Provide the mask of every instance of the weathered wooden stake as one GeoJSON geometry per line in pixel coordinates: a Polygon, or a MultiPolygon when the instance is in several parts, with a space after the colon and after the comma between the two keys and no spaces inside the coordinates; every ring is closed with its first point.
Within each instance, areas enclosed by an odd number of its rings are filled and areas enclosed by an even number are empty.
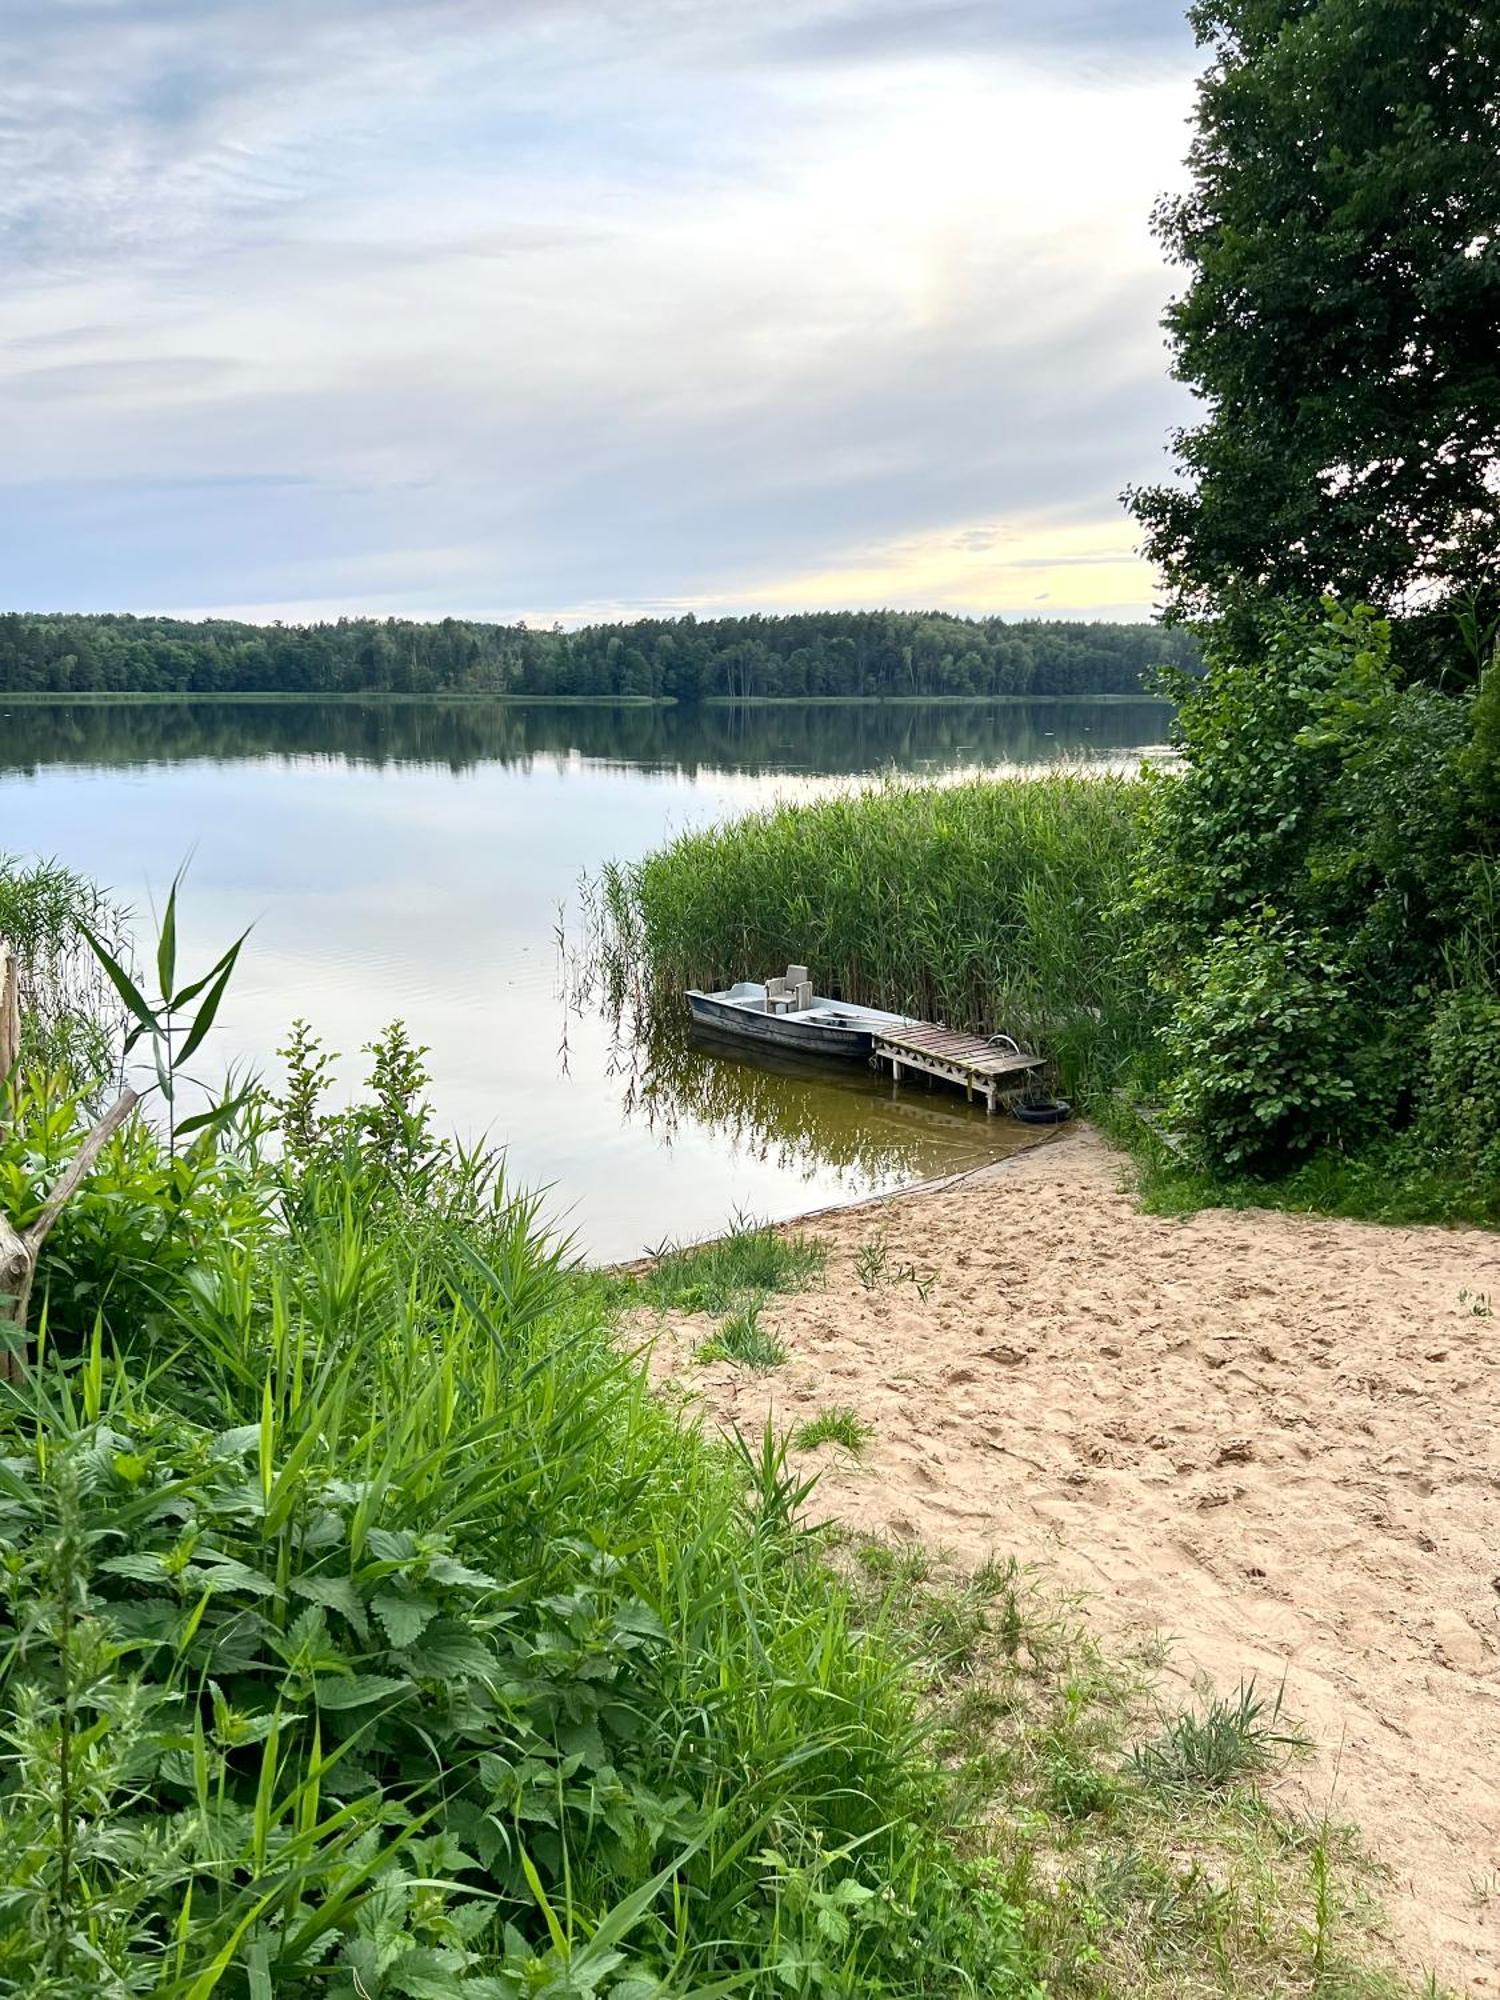
{"type": "MultiPolygon", "coordinates": [[[[29,1361],[27,1317],[39,1256],[45,1239],[65,1206],[89,1172],[103,1147],[137,1104],[139,1095],[127,1087],[91,1130],[39,1214],[24,1231],[18,1232],[8,1218],[0,1212],[0,1379],[15,1381],[24,1377],[29,1361]]],[[[0,937],[0,1133],[7,1124],[8,1085],[20,1052],[19,965],[11,946],[0,937]]]]}

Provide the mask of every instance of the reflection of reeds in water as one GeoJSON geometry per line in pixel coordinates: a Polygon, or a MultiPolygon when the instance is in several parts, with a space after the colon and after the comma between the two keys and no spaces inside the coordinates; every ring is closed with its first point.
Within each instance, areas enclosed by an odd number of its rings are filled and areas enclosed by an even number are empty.
{"type": "Polygon", "coordinates": [[[626,1077],[624,1109],[667,1145],[683,1123],[710,1128],[728,1146],[807,1180],[829,1167],[872,1183],[921,1178],[957,1157],[964,1163],[999,1151],[1017,1136],[1014,1128],[973,1115],[923,1091],[908,1089],[897,1095],[879,1086],[867,1070],[853,1066],[845,1076],[835,1068],[757,1053],[756,1060],[741,1059],[729,1047],[684,1033],[679,999],[675,1019],[638,1022],[638,1034],[621,1036],[616,1055],[626,1077]]]}

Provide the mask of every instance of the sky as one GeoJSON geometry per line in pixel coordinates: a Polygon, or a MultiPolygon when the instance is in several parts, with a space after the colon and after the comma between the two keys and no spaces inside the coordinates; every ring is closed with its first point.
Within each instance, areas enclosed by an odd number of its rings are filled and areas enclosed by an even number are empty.
{"type": "Polygon", "coordinates": [[[1018,616],[1149,617],[1154,586],[1119,491],[1164,472],[1167,435],[1188,409],[1169,373],[1158,318],[1174,282],[1148,229],[1153,200],[1182,182],[1196,50],[1174,0],[7,0],[0,29],[0,608],[148,611],[298,620],[352,614],[582,620],[884,605],[1018,616]]]}

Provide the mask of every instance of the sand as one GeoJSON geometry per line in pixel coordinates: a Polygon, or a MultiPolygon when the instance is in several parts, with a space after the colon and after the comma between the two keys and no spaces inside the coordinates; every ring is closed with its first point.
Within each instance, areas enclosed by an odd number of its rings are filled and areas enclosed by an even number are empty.
{"type": "Polygon", "coordinates": [[[826,1215],[813,1225],[832,1247],[826,1288],[769,1303],[762,1318],[792,1350],[789,1364],[766,1375],[690,1361],[704,1322],[666,1322],[655,1359],[724,1421],[793,1427],[830,1402],[852,1405],[876,1427],[860,1465],[825,1447],[814,1510],[885,1537],[918,1538],[967,1562],[1011,1553],[1069,1590],[1085,1590],[1099,1631],[1168,1637],[1180,1697],[1201,1674],[1229,1693],[1249,1674],[1276,1686],[1319,1747],[1294,1780],[1301,1808],[1353,1821],[1391,1876],[1382,1893],[1399,1957],[1477,1996],[1500,1992],[1500,1240],[1484,1231],[1391,1228],[1262,1212],[1208,1211],[1182,1220],[1145,1217],[1131,1201],[1119,1157],[1087,1129],[954,1185],[826,1215]],[[867,1287],[856,1269],[856,1251],[883,1238],[890,1281],[867,1287]],[[1459,1301],[1463,1291],[1493,1299],[1491,1318],[1459,1301]]]}

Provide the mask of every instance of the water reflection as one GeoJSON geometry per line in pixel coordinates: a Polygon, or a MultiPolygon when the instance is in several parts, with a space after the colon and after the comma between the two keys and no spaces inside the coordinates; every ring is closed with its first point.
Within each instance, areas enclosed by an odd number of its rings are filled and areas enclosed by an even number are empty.
{"type": "Polygon", "coordinates": [[[892,1088],[865,1071],[769,1069],[685,1042],[686,1009],[669,1037],[644,1041],[626,1063],[596,1009],[568,1015],[569,1061],[561,1063],[554,929],[583,872],[642,856],[676,833],[785,797],[808,797],[888,767],[927,775],[1100,753],[1131,761],[1164,737],[1167,711],[1155,704],[1082,702],[696,710],[424,702],[11,703],[0,697],[0,851],[52,854],[105,883],[142,914],[138,936],[148,946],[151,906],[192,851],[182,919],[181,962],[209,963],[230,937],[254,926],[238,977],[199,1065],[206,1075],[248,1063],[275,1085],[289,1021],[301,1014],[338,1051],[337,1094],[350,1093],[368,1065],[359,1050],[396,1015],[430,1048],[433,1111],[440,1125],[505,1147],[516,1180],[550,1188],[549,1205],[591,1257],[625,1257],[662,1238],[709,1235],[736,1209],[776,1218],[962,1169],[1026,1141],[1028,1133],[940,1089],[892,1088]]]}
{"type": "Polygon", "coordinates": [[[746,1051],[736,1042],[660,1023],[623,1045],[619,1062],[627,1083],[621,1105],[627,1118],[640,1123],[659,1144],[670,1146],[680,1130],[709,1131],[735,1152],[807,1181],[834,1169],[852,1186],[873,1190],[939,1177],[1015,1152],[1037,1142],[1038,1132],[1002,1115],[993,1117],[953,1092],[909,1078],[898,1086],[863,1064],[822,1063],[781,1050],[746,1051]]]}
{"type": "Polygon", "coordinates": [[[539,760],[609,765],[695,776],[701,773],[855,775],[891,766],[917,771],[1045,762],[1061,755],[1132,755],[1165,737],[1166,707],[1150,701],[679,707],[620,704],[587,705],[375,700],[354,702],[192,701],[12,703],[0,695],[0,771],[29,773],[56,766],[138,767],[198,760],[318,759],[368,767],[419,765],[463,774],[488,764],[526,769],[539,760]]]}

